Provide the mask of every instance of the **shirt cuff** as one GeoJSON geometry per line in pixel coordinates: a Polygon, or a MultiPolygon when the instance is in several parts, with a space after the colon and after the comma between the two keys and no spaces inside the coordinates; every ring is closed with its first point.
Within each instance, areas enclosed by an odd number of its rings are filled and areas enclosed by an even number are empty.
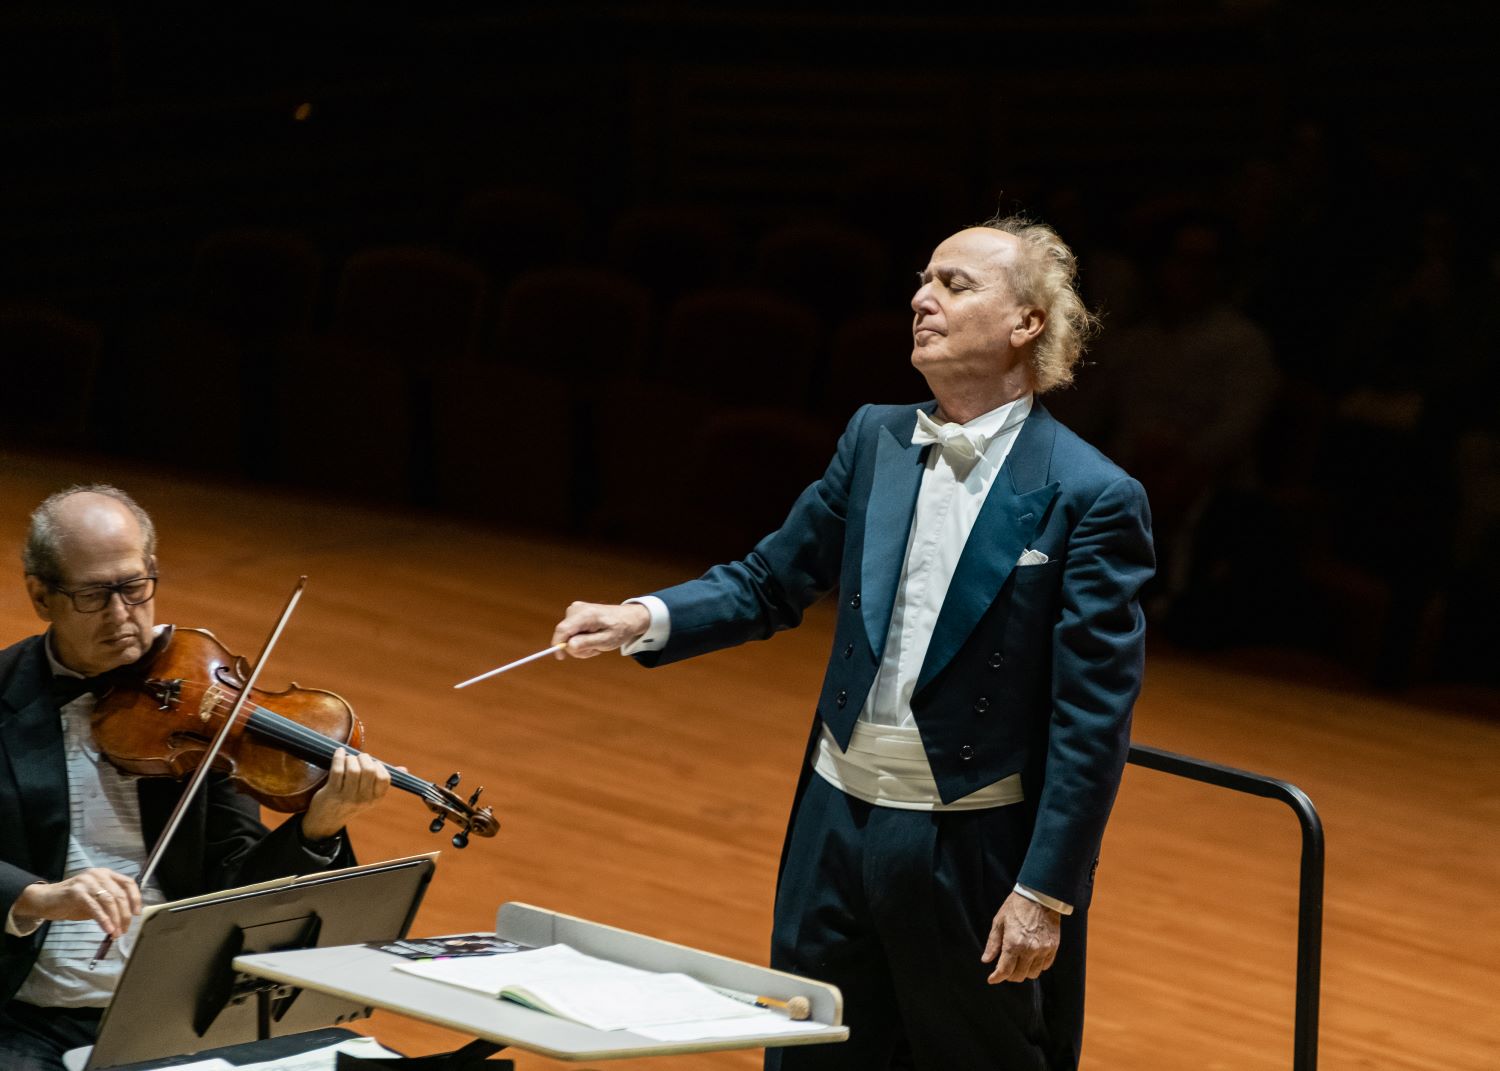
{"type": "Polygon", "coordinates": [[[6,934],[20,938],[28,937],[37,930],[42,923],[42,919],[30,919],[24,924],[16,917],[14,904],[7,915],[5,927],[6,934]]]}
{"type": "Polygon", "coordinates": [[[645,633],[635,640],[622,646],[621,655],[628,656],[660,650],[665,644],[670,634],[670,613],[664,602],[653,594],[625,600],[627,604],[633,603],[645,606],[650,614],[650,623],[645,633]]]}
{"type": "Polygon", "coordinates": [[[1053,909],[1063,915],[1071,915],[1074,909],[1072,905],[1029,888],[1017,883],[1014,887],[1014,891],[1024,897],[1043,906],[1053,909]]]}

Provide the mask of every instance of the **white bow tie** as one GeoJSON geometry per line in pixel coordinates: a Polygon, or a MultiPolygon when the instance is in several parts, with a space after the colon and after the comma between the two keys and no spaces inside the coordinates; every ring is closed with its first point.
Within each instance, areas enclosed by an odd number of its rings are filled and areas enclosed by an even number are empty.
{"type": "Polygon", "coordinates": [[[976,431],[969,430],[956,423],[938,424],[924,412],[919,410],[912,438],[913,445],[924,446],[930,444],[939,444],[944,457],[956,471],[967,470],[986,451],[987,437],[976,431]]]}

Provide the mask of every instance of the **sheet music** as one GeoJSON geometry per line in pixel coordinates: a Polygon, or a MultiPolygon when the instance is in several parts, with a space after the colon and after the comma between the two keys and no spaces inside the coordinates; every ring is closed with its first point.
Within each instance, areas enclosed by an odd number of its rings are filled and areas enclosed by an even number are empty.
{"type": "Polygon", "coordinates": [[[533,950],[508,954],[398,963],[395,969],[515,1001],[602,1030],[632,1029],[654,1024],[748,1018],[776,1020],[774,1013],[726,998],[685,974],[651,972],[585,955],[566,945],[559,944],[533,950]]]}

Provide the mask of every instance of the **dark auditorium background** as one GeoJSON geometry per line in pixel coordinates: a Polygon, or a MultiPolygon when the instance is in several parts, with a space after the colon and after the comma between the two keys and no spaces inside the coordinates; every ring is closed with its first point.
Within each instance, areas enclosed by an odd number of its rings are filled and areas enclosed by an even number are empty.
{"type": "Polygon", "coordinates": [[[4,251],[0,256],[1,459],[11,450],[119,456],[195,476],[307,492],[660,554],[694,566],[746,548],[819,471],[857,404],[927,397],[907,362],[913,279],[936,240],[1003,207],[1052,221],[1079,253],[1084,290],[1106,325],[1074,388],[1045,402],[1144,480],[1155,508],[1164,567],[1148,602],[1158,638],[1182,648],[1268,650],[1288,666],[1330,660],[1382,687],[1500,683],[1488,609],[1500,599],[1499,217],[1491,163],[1497,80],[1495,20],[1482,5],[1136,1],[1112,4],[853,7],[828,3],[450,5],[174,12],[108,4],[40,3],[1,14],[4,251]]]}

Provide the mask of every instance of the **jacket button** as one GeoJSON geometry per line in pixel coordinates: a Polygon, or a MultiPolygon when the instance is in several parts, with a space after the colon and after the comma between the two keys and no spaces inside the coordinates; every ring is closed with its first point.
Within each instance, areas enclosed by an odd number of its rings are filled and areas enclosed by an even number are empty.
{"type": "Polygon", "coordinates": [[[843,656],[846,660],[851,657],[854,651],[854,643],[848,643],[843,652],[843,656]]]}
{"type": "Polygon", "coordinates": [[[993,669],[998,669],[1005,661],[1005,657],[1002,652],[996,651],[989,656],[988,663],[989,667],[993,669]]]}
{"type": "Polygon", "coordinates": [[[855,593],[851,598],[849,604],[850,608],[856,609],[859,608],[861,601],[860,593],[855,593]]]}
{"type": "Polygon", "coordinates": [[[975,713],[984,714],[989,708],[989,701],[987,697],[980,696],[974,703],[973,708],[975,713]]]}
{"type": "Polygon", "coordinates": [[[959,750],[959,755],[962,761],[970,761],[974,756],[974,749],[972,745],[964,744],[959,750]]]}
{"type": "Polygon", "coordinates": [[[847,690],[841,690],[836,697],[836,705],[841,709],[845,707],[847,702],[847,690]]]}

